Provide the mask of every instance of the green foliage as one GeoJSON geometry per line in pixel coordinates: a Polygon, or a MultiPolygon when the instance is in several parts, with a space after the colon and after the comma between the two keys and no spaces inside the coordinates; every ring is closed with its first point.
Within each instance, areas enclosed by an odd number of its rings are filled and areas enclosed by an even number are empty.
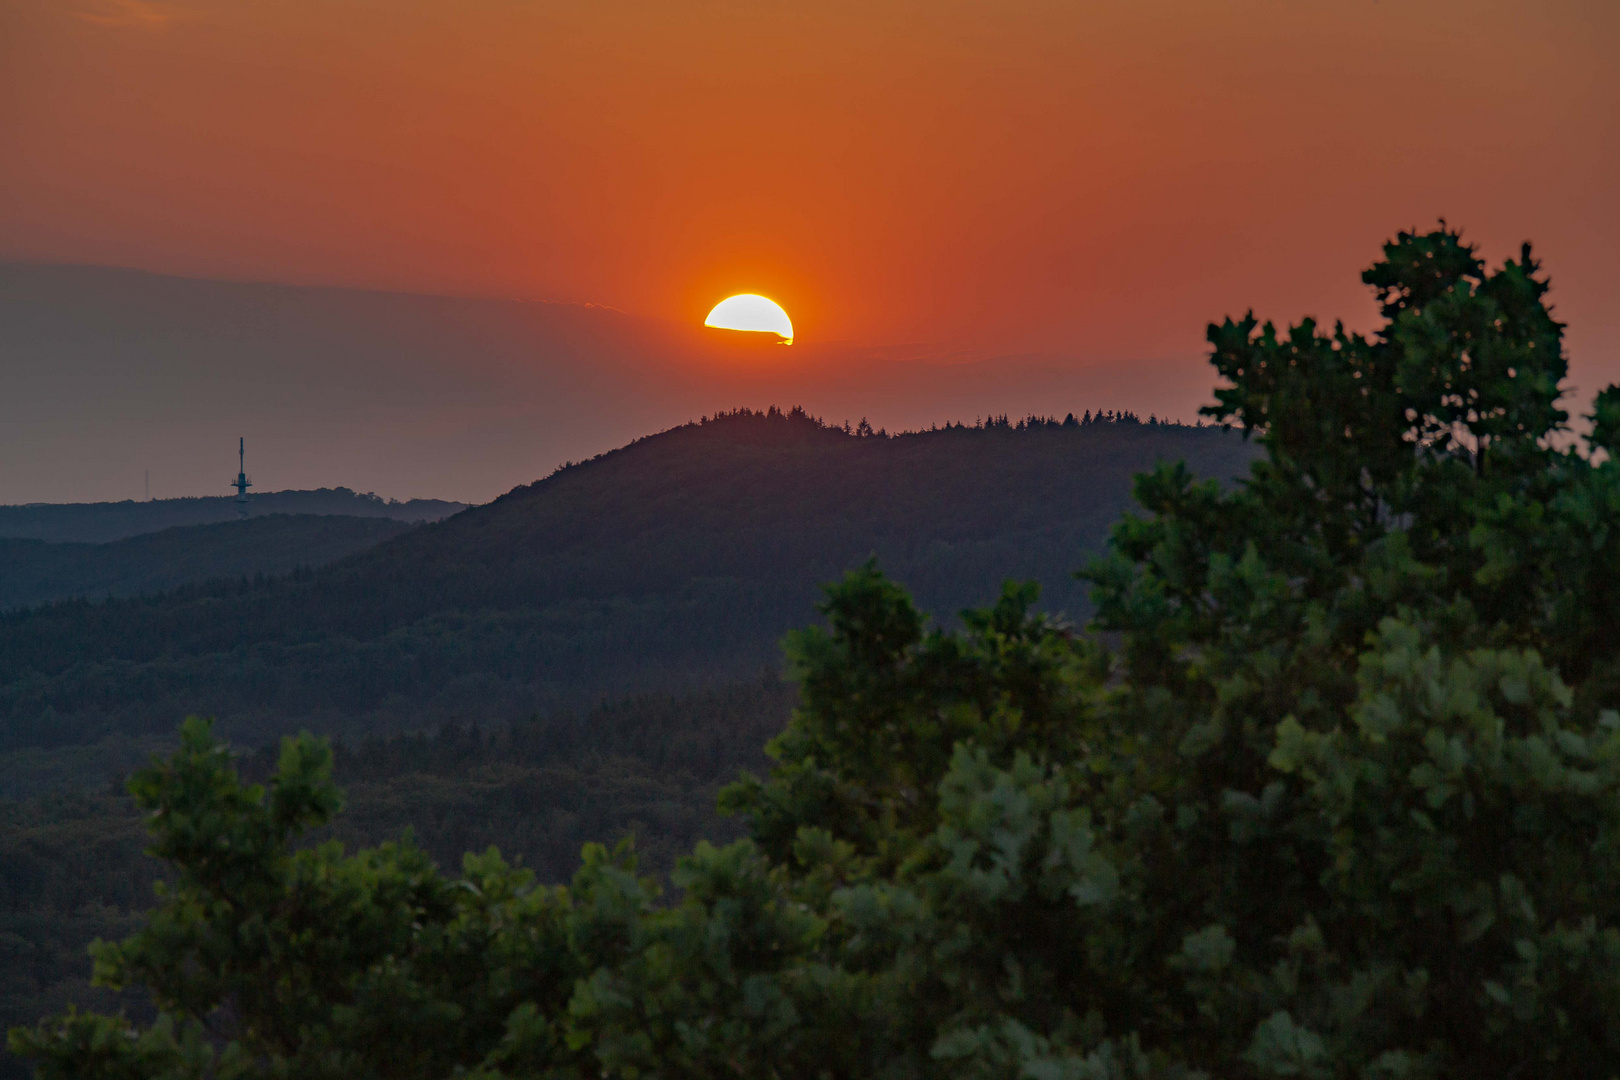
{"type": "Polygon", "coordinates": [[[137,776],[131,790],[150,816],[154,854],[172,861],[181,871],[144,928],[122,943],[96,947],[97,981],[116,988],[137,981],[148,988],[161,1013],[156,1024],[136,1039],[122,1020],[72,1012],[16,1043],[46,1053],[45,1072],[131,1075],[245,1075],[263,1072],[295,1076],[438,1075],[498,1034],[518,1002],[551,1003],[576,974],[566,938],[567,893],[532,888],[532,874],[513,870],[494,855],[467,858],[460,881],[447,881],[408,839],[345,858],[336,841],[296,851],[291,843],[301,831],[324,824],[339,805],[327,746],[307,736],[285,742],[277,772],[268,787],[242,784],[205,723],[193,720],[182,731],[182,748],[168,764],[137,776]],[[221,1012],[231,1017],[228,1038],[217,1027],[221,1012]],[[519,936],[500,932],[514,923],[525,928],[519,936]]]}
{"type": "Polygon", "coordinates": [[[1241,425],[1266,451],[1246,485],[1227,491],[1167,464],[1138,481],[1144,515],[1116,528],[1111,556],[1087,569],[1099,612],[1088,635],[1033,610],[1034,588],[1015,584],[956,631],[930,630],[904,592],[868,564],[828,590],[825,625],[791,635],[787,650],[803,696],[764,780],[744,779],[721,796],[752,835],[722,848],[703,843],[678,865],[667,904],[624,849],[589,848],[571,887],[540,889],[488,854],[448,882],[406,842],[345,857],[331,844],[294,851],[291,828],[321,821],[335,803],[318,743],[292,740],[269,787],[243,787],[200,726],[189,727],[183,752],[134,786],[180,879],[144,930],[99,954],[103,982],[149,984],[164,1012],[152,1026],[74,1013],[11,1037],[47,1076],[369,1075],[980,1078],[1620,1076],[1620,597],[1620,466],[1609,457],[1614,391],[1600,397],[1591,441],[1570,436],[1555,400],[1565,361],[1530,252],[1492,273],[1446,229],[1394,240],[1365,280],[1380,292],[1387,323],[1375,337],[1228,321],[1209,334],[1224,379],[1212,416],[1241,425]]]}
{"type": "MultiPolygon", "coordinates": [[[[676,860],[702,838],[721,840],[740,836],[739,824],[715,816],[715,793],[740,770],[768,764],[760,746],[786,722],[796,695],[793,687],[772,677],[673,697],[641,696],[608,703],[582,714],[555,714],[485,731],[467,727],[333,744],[333,777],[346,788],[342,814],[305,840],[338,839],[350,850],[371,847],[411,830],[415,844],[443,870],[459,869],[463,853],[498,845],[509,861],[532,871],[540,884],[566,883],[578,867],[581,845],[598,836],[633,835],[640,865],[667,880],[676,860]]],[[[64,1011],[71,1004],[150,1020],[150,997],[138,986],[117,993],[89,986],[88,942],[128,935],[153,902],[153,882],[163,877],[163,864],[145,854],[145,818],[131,797],[109,791],[52,794],[23,803],[0,803],[0,1030],[64,1011]]],[[[244,778],[269,780],[280,758],[273,746],[235,758],[244,778]]],[[[0,1052],[0,1078],[20,1078],[33,1072],[24,1061],[0,1052]]]]}

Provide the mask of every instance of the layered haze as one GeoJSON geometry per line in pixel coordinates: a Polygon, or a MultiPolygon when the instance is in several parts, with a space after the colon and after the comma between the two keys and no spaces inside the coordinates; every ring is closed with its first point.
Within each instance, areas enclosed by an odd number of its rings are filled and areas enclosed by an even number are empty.
{"type": "Polygon", "coordinates": [[[1558,314],[1569,322],[1574,397],[1620,376],[1618,215],[1620,7],[1597,0],[1375,3],[1214,2],[753,4],[648,0],[615,4],[348,0],[249,5],[210,0],[0,0],[0,259],[7,260],[8,318],[26,305],[33,330],[0,324],[5,378],[0,502],[138,496],[145,468],[162,494],[214,493],[234,471],[233,438],[248,435],[259,483],[478,500],[641,433],[734,405],[801,404],[826,416],[897,427],[983,415],[1117,406],[1189,419],[1208,393],[1202,327],[1230,312],[1370,323],[1375,309],[1355,277],[1394,229],[1452,220],[1495,262],[1531,238],[1554,278],[1558,314]],[[696,328],[715,301],[741,291],[772,296],[794,320],[796,344],[767,357],[734,356],[696,328]],[[192,281],[107,275],[62,264],[130,267],[192,281]],[[360,290],[324,293],[221,282],[360,290]],[[73,332],[35,333],[50,318],[73,332]]]}
{"type": "Polygon", "coordinates": [[[249,473],[259,492],[341,484],[390,496],[443,496],[478,502],[646,434],[736,406],[799,405],[833,421],[918,429],[936,421],[1133,406],[1143,414],[1191,416],[1208,392],[1207,368],[1191,356],[1175,372],[1120,364],[1079,366],[1041,355],[995,356],[813,343],[779,346],[771,336],[716,331],[594,306],[186,279],[118,269],[0,264],[0,347],[9,393],[0,396],[0,503],[141,498],[149,469],[153,496],[224,493],[237,468],[237,436],[247,439],[249,473]]]}

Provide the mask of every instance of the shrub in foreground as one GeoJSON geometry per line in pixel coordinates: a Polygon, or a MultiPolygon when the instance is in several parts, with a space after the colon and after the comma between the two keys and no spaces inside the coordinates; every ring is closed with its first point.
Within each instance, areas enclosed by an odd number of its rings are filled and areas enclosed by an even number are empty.
{"type": "Polygon", "coordinates": [[[1169,464],[1138,480],[1143,515],[1118,526],[1109,557],[1088,567],[1099,614],[1086,634],[1031,612],[1034,587],[1012,586],[956,633],[931,632],[904,592],[869,565],[827,591],[827,623],[787,642],[803,703],[772,749],[775,769],[722,795],[752,838],[683,859],[666,900],[626,849],[589,848],[571,886],[543,887],[487,852],[448,879],[406,841],[353,855],[297,841],[338,809],[326,749],[312,738],[290,740],[268,786],[244,786],[202,722],[187,723],[181,752],[133,782],[174,879],[143,931],[96,951],[99,979],[148,987],[162,1014],[154,1025],[74,1013],[11,1036],[47,1077],[566,1077],[1431,1077],[1620,1075],[1620,437],[1620,389],[1598,395],[1589,436],[1573,438],[1557,405],[1565,359],[1530,250],[1492,272],[1446,229],[1397,237],[1363,279],[1379,293],[1385,321],[1375,336],[1229,320],[1209,330],[1222,387],[1209,414],[1257,437],[1266,452],[1246,483],[1227,491],[1169,464]]]}

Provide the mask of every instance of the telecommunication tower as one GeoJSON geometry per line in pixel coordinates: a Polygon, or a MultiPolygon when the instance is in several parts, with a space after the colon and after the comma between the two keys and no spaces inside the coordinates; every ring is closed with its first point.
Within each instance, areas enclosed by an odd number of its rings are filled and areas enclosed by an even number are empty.
{"type": "Polygon", "coordinates": [[[248,516],[248,504],[247,489],[251,484],[245,473],[245,438],[239,436],[239,472],[236,478],[230,485],[237,489],[236,503],[238,518],[245,520],[248,516]]]}

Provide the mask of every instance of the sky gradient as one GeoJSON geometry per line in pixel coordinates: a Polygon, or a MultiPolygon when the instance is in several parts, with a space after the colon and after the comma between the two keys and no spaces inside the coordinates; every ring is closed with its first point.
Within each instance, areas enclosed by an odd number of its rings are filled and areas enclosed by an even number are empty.
{"type": "MultiPolygon", "coordinates": [[[[1375,309],[1356,277],[1394,230],[1449,219],[1496,261],[1530,238],[1553,276],[1581,400],[1620,372],[1620,5],[1606,0],[1277,0],[990,3],[890,0],[792,5],[772,2],[449,0],[0,0],[0,261],[123,266],[192,277],[602,305],[677,337],[729,293],[758,292],[780,301],[796,325],[793,361],[718,357],[677,394],[653,353],[591,391],[654,426],[785,392],[825,411],[899,425],[1029,407],[1043,412],[1096,404],[1191,416],[1210,388],[1200,361],[1204,324],[1229,313],[1370,323],[1375,309]]],[[[475,463],[384,494],[482,498],[605,445],[530,442],[508,476],[475,463]]],[[[113,497],[79,472],[11,459],[0,472],[0,500],[113,497]]],[[[466,393],[502,396],[487,363],[460,346],[440,358],[444,379],[487,380],[466,393]]],[[[327,482],[363,486],[372,450],[332,451],[327,482]]],[[[386,353],[361,349],[354,384],[391,377],[386,353]]],[[[598,364],[589,349],[532,356],[536,367],[598,364]]],[[[109,342],[84,370],[132,364],[109,342]]],[[[47,394],[73,429],[73,393],[47,394]]],[[[12,438],[6,454],[44,454],[12,438]]]]}

